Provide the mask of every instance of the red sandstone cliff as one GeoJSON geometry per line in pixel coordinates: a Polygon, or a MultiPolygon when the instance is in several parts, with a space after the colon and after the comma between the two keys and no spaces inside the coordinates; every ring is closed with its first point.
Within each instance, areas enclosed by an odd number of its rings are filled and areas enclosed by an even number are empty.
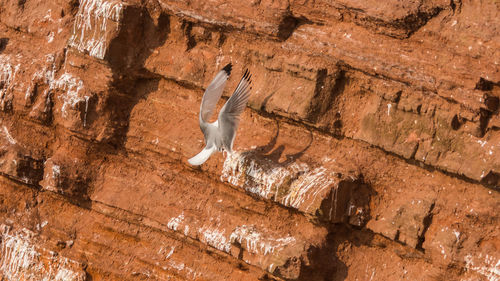
{"type": "Polygon", "coordinates": [[[0,0],[0,275],[3,280],[429,280],[500,280],[499,196],[500,175],[500,2],[495,0],[413,0],[409,1],[305,0],[243,1],[109,0],[0,0]],[[224,96],[230,94],[246,66],[253,72],[254,88],[247,110],[243,114],[235,144],[236,153],[227,157],[218,153],[199,169],[189,166],[186,160],[204,147],[197,116],[203,91],[218,70],[230,61],[235,67],[224,96]]]}

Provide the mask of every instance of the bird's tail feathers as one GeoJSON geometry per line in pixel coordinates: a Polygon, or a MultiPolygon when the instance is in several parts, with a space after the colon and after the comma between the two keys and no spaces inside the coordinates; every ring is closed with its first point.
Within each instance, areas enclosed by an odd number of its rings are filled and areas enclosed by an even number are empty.
{"type": "Polygon", "coordinates": [[[207,161],[210,156],[216,151],[216,147],[215,146],[211,146],[210,148],[205,147],[202,151],[193,157],[187,160],[191,165],[195,165],[195,166],[203,164],[206,160],[207,161]]]}

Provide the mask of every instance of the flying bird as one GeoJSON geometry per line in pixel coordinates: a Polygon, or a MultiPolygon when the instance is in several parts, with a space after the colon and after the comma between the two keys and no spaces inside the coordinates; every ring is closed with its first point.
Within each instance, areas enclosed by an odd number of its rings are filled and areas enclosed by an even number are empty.
{"type": "Polygon", "coordinates": [[[221,71],[220,70],[205,91],[201,103],[199,117],[200,128],[204,135],[204,139],[206,145],[202,151],[187,161],[192,165],[201,165],[217,150],[232,153],[233,144],[240,119],[240,115],[244,110],[250,94],[251,75],[247,68],[238,85],[219,113],[218,118],[215,122],[209,124],[209,120],[212,116],[215,110],[216,105],[221,96],[232,69],[232,64],[228,63],[221,71]]]}

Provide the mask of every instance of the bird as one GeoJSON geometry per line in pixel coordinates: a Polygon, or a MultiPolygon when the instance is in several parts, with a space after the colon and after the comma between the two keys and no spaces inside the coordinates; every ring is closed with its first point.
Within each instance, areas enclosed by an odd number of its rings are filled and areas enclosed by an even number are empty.
{"type": "Polygon", "coordinates": [[[232,153],[233,144],[240,119],[241,114],[245,108],[251,92],[251,73],[246,69],[238,85],[219,113],[217,121],[210,123],[209,121],[213,114],[217,103],[221,96],[232,69],[232,65],[230,62],[219,71],[206,89],[204,93],[200,107],[199,120],[200,128],[204,136],[205,146],[202,151],[187,161],[192,165],[198,166],[204,163],[215,151],[232,153]]]}

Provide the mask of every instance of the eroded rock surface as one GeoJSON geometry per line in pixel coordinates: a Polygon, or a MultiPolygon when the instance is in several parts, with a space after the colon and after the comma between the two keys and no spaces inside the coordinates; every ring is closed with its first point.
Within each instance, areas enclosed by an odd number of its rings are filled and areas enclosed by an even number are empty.
{"type": "Polygon", "coordinates": [[[499,232],[500,138],[500,4],[496,1],[302,1],[214,1],[126,0],[34,1],[0,0],[0,278],[7,280],[437,280],[500,280],[499,232]],[[185,161],[204,147],[197,117],[203,91],[218,70],[231,61],[235,67],[224,96],[229,96],[246,67],[253,73],[253,93],[241,121],[233,155],[215,154],[201,167],[193,168],[185,161]]]}

